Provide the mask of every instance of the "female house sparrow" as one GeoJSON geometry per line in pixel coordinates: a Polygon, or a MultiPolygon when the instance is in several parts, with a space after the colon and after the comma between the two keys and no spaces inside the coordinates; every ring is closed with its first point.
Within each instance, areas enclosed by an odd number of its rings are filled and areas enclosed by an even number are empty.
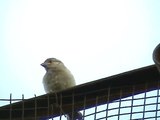
{"type": "MultiPolygon", "coordinates": [[[[55,58],[49,58],[45,60],[44,63],[40,64],[45,68],[46,72],[46,73],[43,78],[43,82],[44,88],[46,93],[56,92],[62,90],[72,87],[76,85],[75,80],[72,74],[71,73],[61,61],[55,58]]],[[[82,120],[82,114],[80,112],[77,112],[73,114],[75,115],[73,120],[82,120]]],[[[68,115],[68,120],[71,120],[71,115],[68,115]]]]}

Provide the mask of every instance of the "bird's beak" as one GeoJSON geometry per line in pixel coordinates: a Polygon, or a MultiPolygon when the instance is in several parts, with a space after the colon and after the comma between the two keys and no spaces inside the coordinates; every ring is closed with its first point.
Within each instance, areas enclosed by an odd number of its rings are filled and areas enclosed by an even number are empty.
{"type": "Polygon", "coordinates": [[[41,66],[46,67],[46,64],[44,63],[42,63],[41,66]]]}

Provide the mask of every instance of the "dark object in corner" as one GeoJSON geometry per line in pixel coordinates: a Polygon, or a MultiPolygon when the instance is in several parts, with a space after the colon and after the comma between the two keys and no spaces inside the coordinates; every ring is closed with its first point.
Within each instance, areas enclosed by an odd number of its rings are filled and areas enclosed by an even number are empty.
{"type": "Polygon", "coordinates": [[[155,63],[160,73],[160,44],[158,45],[157,46],[154,50],[153,55],[153,60],[155,63]]]}

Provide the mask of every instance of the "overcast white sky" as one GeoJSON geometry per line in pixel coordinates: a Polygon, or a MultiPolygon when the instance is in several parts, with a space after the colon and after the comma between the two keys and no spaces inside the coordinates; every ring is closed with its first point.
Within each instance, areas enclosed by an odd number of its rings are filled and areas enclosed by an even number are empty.
{"type": "Polygon", "coordinates": [[[75,77],[77,84],[81,84],[127,71],[153,64],[152,57],[152,53],[154,49],[160,42],[160,0],[96,0],[83,0],[79,1],[75,0],[60,0],[56,1],[50,0],[0,0],[0,77],[0,98],[9,98],[9,94],[12,93],[14,98],[20,98],[23,93],[27,97],[34,97],[34,94],[40,95],[44,94],[44,91],[42,83],[42,78],[46,71],[40,65],[46,58],[55,57],[63,61],[66,66],[71,70],[75,77]]]}

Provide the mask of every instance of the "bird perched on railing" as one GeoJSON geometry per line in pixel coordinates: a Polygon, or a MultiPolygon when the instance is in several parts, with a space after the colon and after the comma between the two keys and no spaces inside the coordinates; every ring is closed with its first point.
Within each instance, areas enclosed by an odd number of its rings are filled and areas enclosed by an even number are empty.
{"type": "MultiPolygon", "coordinates": [[[[46,73],[43,78],[43,82],[44,88],[46,93],[50,93],[55,92],[66,89],[72,87],[76,85],[75,80],[72,74],[71,73],[61,61],[55,58],[49,58],[45,60],[44,63],[40,64],[46,69],[46,73]]],[[[82,114],[79,112],[75,112],[74,115],[75,115],[73,119],[71,115],[67,115],[68,120],[82,120],[82,114]]]]}

